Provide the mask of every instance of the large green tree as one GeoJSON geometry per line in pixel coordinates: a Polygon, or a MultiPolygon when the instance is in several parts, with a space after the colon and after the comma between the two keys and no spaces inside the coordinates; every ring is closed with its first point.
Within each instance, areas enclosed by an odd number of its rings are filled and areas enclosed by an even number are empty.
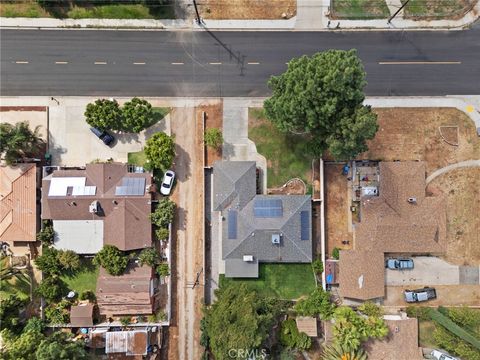
{"type": "Polygon", "coordinates": [[[249,288],[244,284],[231,284],[224,287],[220,287],[216,292],[217,301],[210,307],[205,310],[205,322],[202,326],[203,330],[202,339],[202,343],[209,344],[210,349],[216,360],[230,359],[228,351],[231,349],[246,349],[251,350],[260,348],[260,347],[267,337],[277,315],[280,307],[273,301],[265,298],[249,288]]]}
{"type": "Polygon", "coordinates": [[[175,154],[175,145],[174,138],[164,133],[160,132],[155,134],[147,140],[144,150],[147,160],[146,164],[148,168],[153,169],[158,169],[164,171],[168,170],[171,166],[173,162],[175,154]]]}
{"type": "Polygon", "coordinates": [[[150,214],[150,219],[153,224],[161,228],[167,228],[169,224],[173,221],[176,205],[174,202],[167,198],[162,198],[164,199],[160,200],[153,213],[150,214]]]}
{"type": "Polygon", "coordinates": [[[317,287],[308,297],[301,299],[295,304],[294,309],[297,315],[304,316],[319,316],[325,320],[330,319],[334,311],[335,306],[330,300],[330,293],[325,291],[321,287],[317,287]]]}
{"type": "Polygon", "coordinates": [[[319,156],[327,149],[336,159],[349,159],[366,150],[366,140],[373,138],[378,128],[376,114],[372,112],[370,107],[362,105],[364,98],[363,88],[366,84],[363,66],[355,50],[330,50],[310,56],[304,56],[290,61],[286,72],[279,76],[272,76],[268,84],[274,94],[264,102],[265,114],[281,131],[304,134],[308,140],[312,154],[319,156]]]}
{"type": "Polygon", "coordinates": [[[90,126],[95,127],[102,130],[122,130],[123,114],[121,108],[116,100],[102,99],[98,99],[93,103],[89,103],[86,108],[85,114],[86,121],[90,126]]]}
{"type": "Polygon", "coordinates": [[[41,341],[35,353],[37,360],[78,360],[89,359],[82,342],[79,341],[73,342],[66,333],[56,332],[50,336],[41,341]]]}
{"type": "Polygon", "coordinates": [[[138,133],[143,130],[147,127],[152,124],[154,117],[152,106],[148,101],[135,97],[130,101],[125,103],[122,109],[123,115],[123,124],[122,126],[124,131],[138,133]]]}
{"type": "Polygon", "coordinates": [[[2,159],[4,159],[7,164],[12,164],[19,160],[27,158],[33,158],[39,156],[45,142],[39,137],[39,125],[33,131],[29,128],[29,124],[26,122],[20,122],[13,125],[9,123],[0,123],[0,155],[2,159]]]}
{"type": "Polygon", "coordinates": [[[128,263],[128,259],[124,252],[120,251],[116,246],[106,244],[96,255],[93,260],[93,264],[102,266],[110,274],[116,276],[122,275],[125,271],[127,267],[128,263]]]}

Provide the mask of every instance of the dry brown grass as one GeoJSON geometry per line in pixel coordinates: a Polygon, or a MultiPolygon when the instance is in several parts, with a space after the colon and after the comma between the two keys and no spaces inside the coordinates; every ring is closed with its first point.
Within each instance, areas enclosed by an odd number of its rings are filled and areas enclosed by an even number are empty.
{"type": "Polygon", "coordinates": [[[296,15],[296,0],[203,0],[199,6],[199,11],[202,17],[206,19],[282,19],[285,15],[288,19],[296,15]]]}

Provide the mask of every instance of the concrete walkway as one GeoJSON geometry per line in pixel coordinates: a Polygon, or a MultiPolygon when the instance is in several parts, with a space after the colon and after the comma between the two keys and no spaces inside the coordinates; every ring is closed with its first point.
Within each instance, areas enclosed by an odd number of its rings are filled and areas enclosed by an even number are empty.
{"type": "Polygon", "coordinates": [[[445,173],[455,169],[469,167],[480,167],[480,160],[467,160],[465,161],[464,161],[449,165],[439,169],[435,171],[430,175],[426,178],[426,184],[428,184],[437,177],[445,173]]]}

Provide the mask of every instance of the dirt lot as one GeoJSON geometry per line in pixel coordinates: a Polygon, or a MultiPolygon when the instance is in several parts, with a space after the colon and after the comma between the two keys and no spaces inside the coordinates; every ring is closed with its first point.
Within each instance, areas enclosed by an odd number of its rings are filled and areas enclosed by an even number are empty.
{"type": "Polygon", "coordinates": [[[199,6],[199,11],[202,17],[206,19],[275,19],[290,18],[296,15],[296,0],[203,0],[199,6]]]}
{"type": "MultiPolygon", "coordinates": [[[[446,306],[457,306],[461,305],[474,306],[478,306],[480,303],[480,286],[476,285],[443,285],[435,287],[437,294],[437,299],[428,301],[427,303],[413,304],[420,306],[437,306],[441,305],[446,306]]],[[[410,287],[400,286],[386,286],[386,296],[384,299],[384,306],[399,306],[406,307],[408,305],[404,300],[403,291],[410,287]]],[[[416,288],[421,288],[428,285],[423,285],[421,286],[416,286],[416,288]]]]}
{"type": "Polygon", "coordinates": [[[348,231],[348,216],[349,206],[347,196],[347,182],[346,177],[341,175],[343,166],[342,164],[326,164],[324,167],[325,176],[324,177],[325,184],[326,234],[327,243],[326,248],[327,254],[331,254],[334,247],[342,249],[351,249],[353,242],[353,234],[348,231]],[[343,245],[341,241],[349,240],[351,245],[343,245]]]}
{"type": "Polygon", "coordinates": [[[363,159],[392,161],[397,160],[423,160],[427,162],[427,175],[437,169],[460,161],[480,158],[480,139],[476,134],[474,123],[465,113],[453,108],[444,108],[440,109],[430,108],[391,108],[387,109],[373,109],[378,115],[379,130],[375,138],[368,143],[369,150],[358,157],[363,159]],[[458,126],[458,146],[453,146],[444,141],[440,135],[439,126],[458,126]]]}
{"type": "Polygon", "coordinates": [[[434,193],[442,192],[446,195],[447,229],[447,249],[445,258],[448,262],[461,265],[480,265],[480,168],[466,168],[462,169],[453,170],[434,179],[427,187],[427,191],[434,193]]]}
{"type": "MultiPolygon", "coordinates": [[[[197,116],[201,116],[202,112],[205,111],[207,115],[205,125],[205,129],[216,128],[222,130],[223,124],[223,106],[222,102],[218,102],[220,103],[215,104],[200,106],[197,110],[197,116]]],[[[217,161],[222,159],[222,149],[217,150],[210,147],[206,147],[205,154],[205,166],[212,166],[217,161]]]]}

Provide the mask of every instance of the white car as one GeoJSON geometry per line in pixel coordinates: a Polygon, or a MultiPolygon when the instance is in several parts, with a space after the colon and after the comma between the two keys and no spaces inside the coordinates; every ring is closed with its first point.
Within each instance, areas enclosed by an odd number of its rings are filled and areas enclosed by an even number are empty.
{"type": "Polygon", "coordinates": [[[163,180],[160,188],[160,192],[161,194],[166,196],[170,195],[173,185],[175,177],[175,173],[171,170],[169,170],[165,172],[163,180]]]}
{"type": "Polygon", "coordinates": [[[441,351],[437,350],[433,350],[430,354],[434,359],[439,360],[459,360],[459,359],[441,351]]]}

